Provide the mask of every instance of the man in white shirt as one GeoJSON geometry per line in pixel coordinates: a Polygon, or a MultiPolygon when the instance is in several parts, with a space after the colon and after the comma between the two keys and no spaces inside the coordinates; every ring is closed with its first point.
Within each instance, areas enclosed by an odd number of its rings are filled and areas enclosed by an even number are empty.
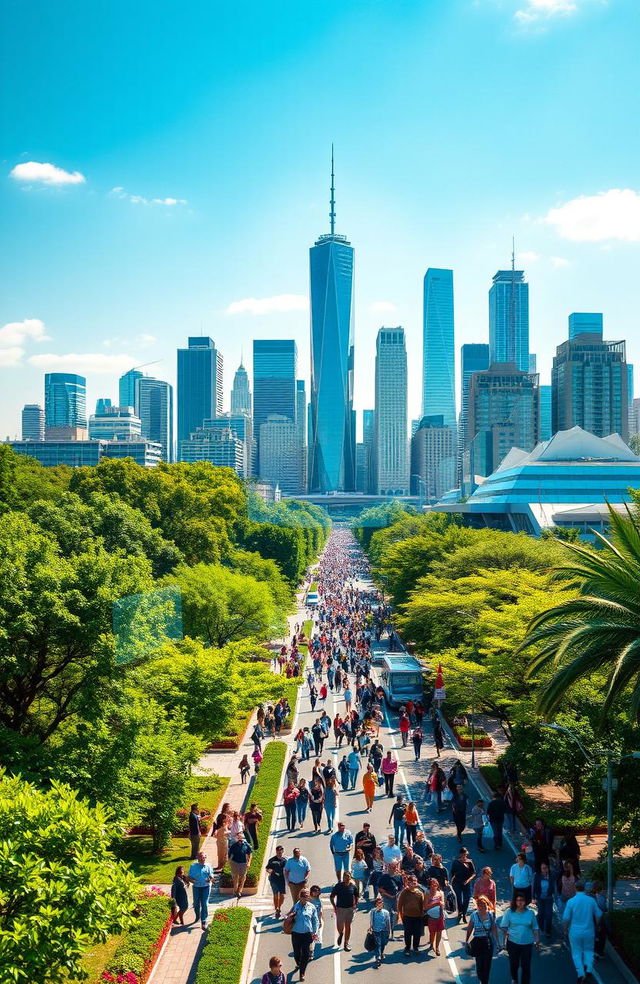
{"type": "Polygon", "coordinates": [[[395,836],[390,834],[388,837],[388,842],[382,847],[382,851],[385,870],[388,870],[390,863],[395,860],[399,862],[402,858],[402,851],[396,844],[395,836]]]}
{"type": "Polygon", "coordinates": [[[595,932],[600,919],[600,910],[594,898],[586,894],[584,882],[578,881],[576,885],[576,895],[567,901],[563,914],[563,931],[568,937],[573,961],[576,968],[579,983],[584,982],[587,976],[593,974],[595,939],[595,932]]]}

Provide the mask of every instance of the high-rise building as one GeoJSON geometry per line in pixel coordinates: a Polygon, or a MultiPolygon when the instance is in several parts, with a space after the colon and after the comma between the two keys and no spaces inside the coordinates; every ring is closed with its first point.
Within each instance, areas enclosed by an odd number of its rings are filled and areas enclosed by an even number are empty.
{"type": "MultiPolygon", "coordinates": [[[[112,405],[112,400],[107,397],[101,397],[96,400],[95,415],[99,416],[104,414],[107,408],[110,408],[112,405]]],[[[123,406],[129,406],[134,410],[134,404],[126,404],[123,406]]]]}
{"type": "Polygon", "coordinates": [[[295,424],[297,407],[296,400],[297,346],[293,339],[253,340],[253,413],[254,433],[257,444],[257,470],[259,476],[263,478],[260,461],[260,444],[261,426],[271,414],[284,417],[295,424]]]}
{"type": "Polygon", "coordinates": [[[136,382],[143,377],[143,373],[137,369],[132,369],[120,376],[119,383],[119,405],[123,407],[130,406],[138,413],[138,408],[136,402],[136,382]]]}
{"type": "Polygon", "coordinates": [[[455,429],[444,424],[444,415],[428,415],[421,419],[411,442],[411,493],[430,503],[434,503],[454,487],[456,478],[456,463],[457,453],[455,429]]]}
{"type": "Polygon", "coordinates": [[[206,461],[220,467],[231,467],[241,478],[246,478],[247,460],[248,456],[246,440],[238,436],[237,431],[230,426],[231,421],[242,417],[251,427],[251,419],[246,415],[230,415],[229,418],[216,417],[204,421],[204,425],[198,428],[186,439],[179,443],[179,461],[191,463],[206,461]]]}
{"type": "Polygon", "coordinates": [[[404,328],[383,328],[378,331],[376,346],[375,381],[375,461],[376,493],[382,495],[407,495],[409,487],[409,472],[407,426],[407,358],[404,328]]]}
{"type": "Polygon", "coordinates": [[[86,397],[86,379],[82,376],[70,373],[47,373],[45,377],[45,440],[84,440],[87,435],[86,397]]]}
{"type": "Polygon", "coordinates": [[[552,389],[551,385],[539,385],[540,411],[540,432],[539,437],[540,441],[549,441],[553,434],[552,421],[552,389]]]}
{"type": "Polygon", "coordinates": [[[34,404],[27,404],[23,407],[22,414],[22,441],[44,441],[45,437],[45,418],[43,409],[40,405],[34,404]]]}
{"type": "Polygon", "coordinates": [[[231,431],[232,435],[243,443],[243,458],[242,469],[238,473],[243,479],[248,479],[253,475],[255,458],[255,443],[253,433],[253,421],[251,416],[245,413],[233,414],[229,413],[210,420],[205,420],[202,428],[197,431],[195,435],[191,435],[191,440],[200,440],[203,432],[215,430],[224,431],[231,431]]]}
{"type": "Polygon", "coordinates": [[[521,371],[529,372],[529,285],[524,279],[524,271],[515,269],[513,265],[511,270],[499,270],[494,276],[492,286],[489,292],[489,329],[490,363],[513,364],[521,371]]]}
{"type": "Polygon", "coordinates": [[[354,250],[345,236],[336,234],[333,165],[332,156],[332,174],[330,220],[330,233],[319,238],[310,250],[311,338],[311,425],[309,435],[309,488],[311,492],[353,491],[355,487],[355,432],[353,406],[354,345],[353,288],[354,250]]]}
{"type": "Polygon", "coordinates": [[[528,373],[537,373],[537,355],[534,353],[529,353],[528,366],[528,373]]]}
{"type": "Polygon", "coordinates": [[[283,415],[270,414],[260,428],[260,478],[279,488],[284,495],[297,495],[301,493],[302,485],[302,463],[299,444],[299,438],[296,422],[283,415]]]}
{"type": "Polygon", "coordinates": [[[568,334],[569,340],[572,340],[578,335],[586,332],[592,334],[599,334],[601,339],[603,335],[603,313],[594,313],[574,312],[568,316],[568,334]]]}
{"type": "Polygon", "coordinates": [[[604,341],[598,331],[577,334],[557,347],[552,369],[552,429],[554,433],[578,426],[601,438],[617,432],[625,442],[628,438],[629,411],[628,406],[628,376],[626,358],[626,346],[624,341],[604,341]]]}
{"type": "Polygon", "coordinates": [[[468,432],[470,439],[470,458],[471,476],[486,476],[492,473],[513,447],[530,452],[539,441],[539,424],[540,412],[538,375],[520,371],[512,364],[492,364],[487,371],[475,373],[471,376],[469,389],[468,432]]]}
{"type": "Polygon", "coordinates": [[[364,409],[362,412],[363,434],[363,444],[365,449],[366,461],[366,473],[365,484],[362,491],[366,493],[371,493],[375,492],[375,476],[374,472],[375,464],[375,411],[372,409],[364,409]]]}
{"type": "Polygon", "coordinates": [[[136,382],[135,406],[141,421],[142,434],[146,439],[162,446],[162,459],[167,462],[174,462],[173,409],[173,387],[166,381],[142,375],[136,382]]]}
{"type": "Polygon", "coordinates": [[[456,428],[454,317],[453,270],[429,268],[424,278],[423,291],[423,415],[441,414],[447,427],[456,428]]]}
{"type": "Polygon", "coordinates": [[[632,402],[632,407],[631,411],[629,428],[630,436],[635,435],[640,433],[640,398],[634,398],[632,402]]]}
{"type": "Polygon", "coordinates": [[[461,392],[460,411],[458,429],[458,456],[457,479],[458,484],[462,483],[463,474],[469,474],[469,469],[464,467],[464,458],[470,446],[470,437],[468,433],[468,414],[469,382],[473,373],[484,371],[489,368],[489,345],[485,343],[469,343],[461,346],[461,392]]]}
{"type": "Polygon", "coordinates": [[[177,434],[179,443],[187,439],[206,420],[221,414],[223,409],[223,358],[210,337],[192,336],[188,338],[188,348],[178,349],[177,368],[177,434]]]}
{"type": "Polygon", "coordinates": [[[628,409],[629,431],[630,436],[632,432],[632,425],[634,394],[634,368],[633,364],[627,363],[627,389],[628,409]]]}
{"type": "Polygon", "coordinates": [[[251,393],[248,374],[241,360],[241,362],[235,374],[233,385],[231,392],[230,407],[232,414],[239,414],[243,413],[251,415],[252,411],[251,393]]]}
{"type": "Polygon", "coordinates": [[[301,460],[302,490],[306,492],[308,485],[308,474],[307,465],[308,461],[307,444],[307,418],[308,416],[307,407],[306,384],[304,379],[298,379],[296,382],[296,422],[301,460]]]}
{"type": "Polygon", "coordinates": [[[88,437],[93,440],[116,441],[122,440],[131,441],[141,437],[141,420],[134,412],[132,406],[103,406],[102,413],[89,416],[88,437]]]}
{"type": "Polygon", "coordinates": [[[40,442],[23,441],[19,442],[10,442],[10,446],[18,453],[35,458],[45,467],[54,467],[62,465],[73,467],[96,466],[102,458],[131,458],[138,464],[144,467],[155,467],[161,461],[161,448],[159,444],[138,439],[136,440],[119,440],[111,441],[79,439],[75,440],[51,440],[40,442]]]}

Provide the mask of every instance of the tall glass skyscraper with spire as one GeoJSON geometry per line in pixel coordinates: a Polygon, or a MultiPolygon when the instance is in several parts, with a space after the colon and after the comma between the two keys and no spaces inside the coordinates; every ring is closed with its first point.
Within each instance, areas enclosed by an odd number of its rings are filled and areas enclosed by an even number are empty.
{"type": "Polygon", "coordinates": [[[444,427],[456,428],[454,321],[453,271],[449,269],[428,268],[424,280],[423,329],[423,416],[442,415],[444,427]]]}
{"type": "Polygon", "coordinates": [[[355,491],[355,419],[353,411],[354,345],[353,310],[353,282],[354,250],[346,238],[335,233],[334,175],[332,154],[330,233],[319,238],[310,250],[311,350],[311,386],[309,492],[355,491]]]}
{"type": "Polygon", "coordinates": [[[489,339],[491,364],[515,364],[520,371],[529,372],[529,286],[524,277],[524,271],[515,269],[513,260],[511,270],[500,270],[494,275],[492,285],[489,292],[489,339]]]}

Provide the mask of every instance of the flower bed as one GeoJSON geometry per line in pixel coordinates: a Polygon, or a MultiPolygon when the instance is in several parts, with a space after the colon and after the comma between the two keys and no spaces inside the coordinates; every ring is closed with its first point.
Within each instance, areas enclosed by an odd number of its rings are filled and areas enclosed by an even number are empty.
{"type": "Polygon", "coordinates": [[[172,922],[168,897],[160,889],[152,888],[144,893],[140,900],[140,915],[138,920],[125,936],[112,957],[102,975],[101,980],[110,984],[145,984],[150,974],[172,922]]]}
{"type": "Polygon", "coordinates": [[[239,984],[252,917],[251,911],[243,907],[233,907],[216,911],[211,921],[210,928],[198,962],[194,984],[239,984]]]}
{"type": "Polygon", "coordinates": [[[479,749],[492,747],[493,743],[491,738],[483,728],[479,727],[475,727],[475,740],[472,736],[472,731],[470,727],[453,723],[452,721],[446,720],[453,733],[461,749],[471,749],[475,743],[475,748],[479,749]]]}
{"type": "Polygon", "coordinates": [[[243,743],[245,739],[252,715],[253,710],[242,710],[237,713],[235,720],[235,729],[233,732],[215,739],[207,746],[207,751],[216,750],[237,750],[243,743]]]}

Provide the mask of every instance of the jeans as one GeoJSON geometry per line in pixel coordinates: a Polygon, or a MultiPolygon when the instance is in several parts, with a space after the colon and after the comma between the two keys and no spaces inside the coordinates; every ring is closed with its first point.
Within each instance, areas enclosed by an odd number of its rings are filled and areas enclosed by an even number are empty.
{"type": "Polygon", "coordinates": [[[394,936],[394,932],[397,920],[396,898],[388,898],[383,895],[383,908],[389,913],[390,919],[390,937],[392,940],[394,936]]]}
{"type": "Polygon", "coordinates": [[[388,941],[388,934],[383,930],[381,931],[373,931],[373,934],[375,942],[375,956],[377,960],[381,960],[384,953],[385,947],[388,941]]]}
{"type": "Polygon", "coordinates": [[[340,780],[343,791],[347,791],[349,788],[350,775],[348,770],[341,770],[340,775],[340,780]]]}
{"type": "Polygon", "coordinates": [[[401,847],[403,843],[406,825],[403,819],[394,819],[394,834],[397,846],[401,847]]]}
{"type": "Polygon", "coordinates": [[[506,816],[507,821],[510,829],[512,833],[516,833],[517,821],[517,817],[516,813],[507,811],[506,816]]]}
{"type": "Polygon", "coordinates": [[[415,760],[417,761],[420,759],[421,755],[421,742],[419,743],[414,743],[415,760]]]}
{"type": "Polygon", "coordinates": [[[482,850],[483,848],[483,827],[473,828],[476,835],[476,842],[479,849],[482,850]]]}
{"type": "Polygon", "coordinates": [[[357,779],[359,770],[357,769],[349,769],[350,789],[355,789],[357,779]]]}
{"type": "Polygon", "coordinates": [[[489,984],[489,980],[493,954],[493,942],[491,938],[486,936],[482,937],[475,937],[472,943],[472,951],[475,959],[476,969],[479,984],[489,984]]]}
{"type": "Polygon", "coordinates": [[[333,829],[336,810],[335,804],[331,805],[325,803],[325,809],[327,820],[328,828],[333,829]]]}
{"type": "Polygon", "coordinates": [[[417,824],[406,824],[406,835],[407,843],[411,844],[415,841],[418,828],[417,824]]]}
{"type": "Polygon", "coordinates": [[[402,731],[401,734],[402,743],[402,747],[407,747],[408,741],[408,731],[402,731]]]}
{"type": "Polygon", "coordinates": [[[416,950],[418,949],[423,930],[423,921],[422,917],[412,917],[404,915],[403,921],[405,948],[408,949],[412,948],[416,950]]]}
{"type": "Polygon", "coordinates": [[[292,943],[295,962],[300,971],[301,975],[305,974],[310,958],[311,953],[312,937],[312,933],[302,933],[292,932],[292,943]]]}
{"type": "Polygon", "coordinates": [[[308,804],[308,800],[303,799],[299,798],[296,802],[297,812],[297,818],[299,823],[303,823],[306,817],[307,810],[308,804]]]}
{"type": "Polygon", "coordinates": [[[323,808],[322,804],[311,803],[311,811],[315,829],[317,829],[321,826],[322,820],[322,816],[323,808]]]}
{"type": "Polygon", "coordinates": [[[503,821],[491,821],[491,827],[493,832],[494,838],[494,844],[496,849],[502,848],[503,842],[503,821]]]}
{"type": "Polygon", "coordinates": [[[193,887],[193,904],[196,922],[199,918],[202,923],[206,923],[208,916],[208,904],[210,892],[210,884],[203,887],[193,887]]]}
{"type": "Polygon", "coordinates": [[[395,773],[383,773],[384,777],[385,787],[385,792],[389,797],[393,795],[395,775],[395,773]]]}
{"type": "Polygon", "coordinates": [[[552,896],[536,899],[537,910],[537,920],[540,931],[550,936],[552,931],[553,915],[553,903],[554,901],[552,896]]]}
{"type": "Polygon", "coordinates": [[[471,893],[471,884],[469,883],[464,885],[460,884],[457,881],[453,883],[454,894],[455,893],[458,906],[458,916],[466,916],[469,904],[471,893]]]}
{"type": "Polygon", "coordinates": [[[532,956],[533,944],[518,944],[507,940],[507,949],[509,960],[511,981],[518,982],[518,969],[522,968],[521,984],[530,984],[530,971],[532,956]]]}
{"type": "Polygon", "coordinates": [[[594,930],[584,932],[569,932],[569,941],[571,954],[578,977],[583,978],[586,973],[593,973],[595,935],[594,930]]]}
{"type": "Polygon", "coordinates": [[[290,832],[294,831],[296,826],[297,808],[296,800],[291,801],[293,802],[285,803],[285,807],[287,826],[287,830],[290,832]]]}
{"type": "Polygon", "coordinates": [[[251,844],[256,851],[259,847],[259,842],[258,838],[257,827],[253,825],[247,825],[246,829],[247,841],[251,844]]]}

